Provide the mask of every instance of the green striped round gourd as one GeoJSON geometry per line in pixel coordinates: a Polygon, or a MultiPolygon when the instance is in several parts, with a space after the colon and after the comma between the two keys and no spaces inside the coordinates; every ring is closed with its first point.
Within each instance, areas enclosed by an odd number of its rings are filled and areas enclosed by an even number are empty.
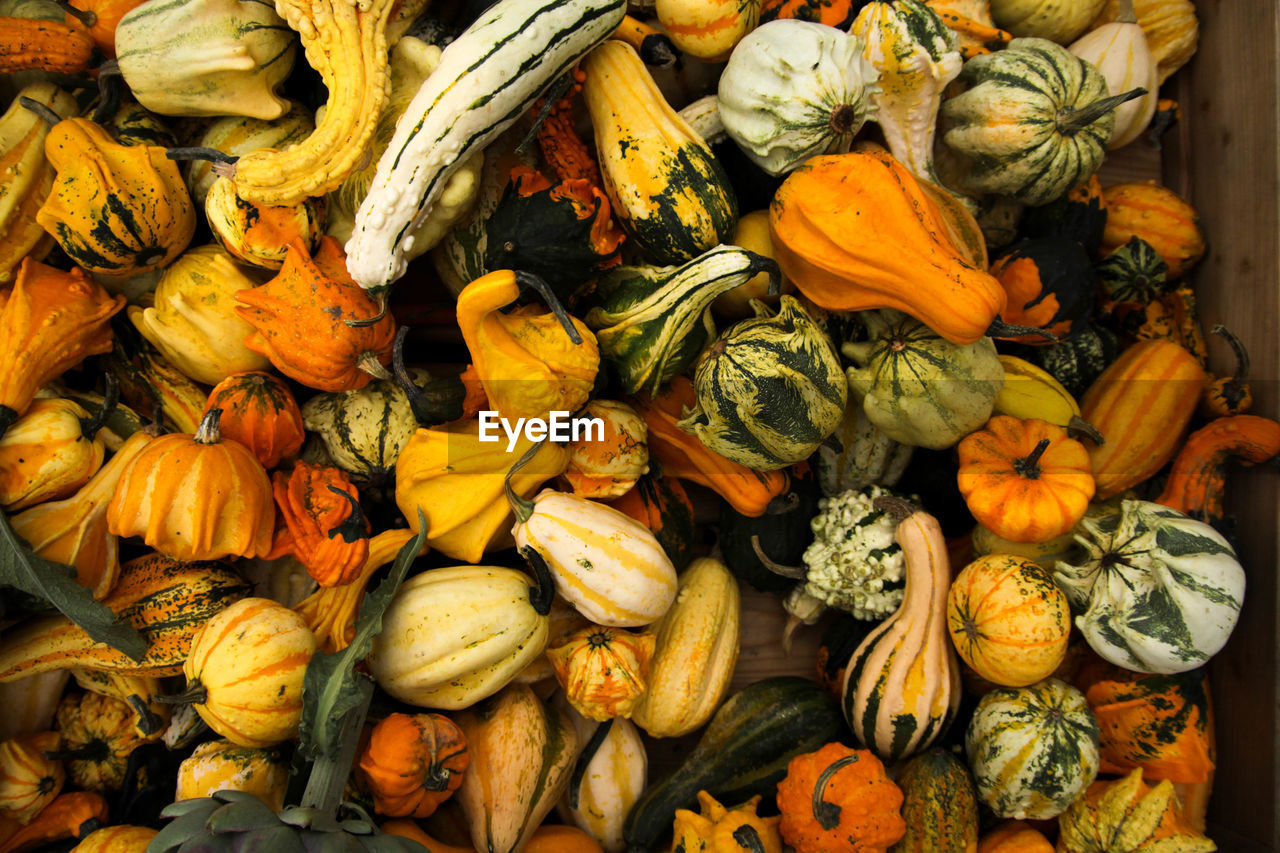
{"type": "MultiPolygon", "coordinates": [[[[381,480],[393,472],[400,451],[418,426],[409,399],[394,380],[375,380],[359,390],[316,394],[301,406],[304,428],[319,435],[333,463],[361,483],[381,480]]],[[[423,376],[422,372],[411,369],[415,382],[423,376]]]]}
{"type": "Polygon", "coordinates": [[[994,689],[981,698],[965,734],[965,748],[980,798],[997,816],[1018,819],[1049,819],[1063,812],[1093,781],[1099,769],[1099,727],[1096,719],[1081,691],[1057,679],[1050,678],[1027,687],[994,689]]]}
{"type": "Polygon", "coordinates": [[[1091,648],[1108,661],[1130,670],[1164,674],[1184,672],[1200,666],[1226,643],[1237,621],[1245,587],[1245,574],[1228,542],[1213,528],[1164,505],[1125,499],[1117,510],[1095,517],[1086,516],[1077,527],[1077,541],[1088,554],[1077,566],[1059,560],[1054,577],[1079,614],[1075,621],[1091,648]]]}
{"type": "Polygon", "coordinates": [[[1115,333],[1102,326],[1090,325],[1062,341],[1046,346],[1028,347],[1022,355],[1054,377],[1077,400],[1116,358],[1121,350],[1115,333]]]}
{"type": "Polygon", "coordinates": [[[868,419],[892,439],[903,444],[939,449],[949,447],[988,421],[1005,376],[992,340],[985,337],[973,344],[963,346],[950,343],[918,320],[896,311],[887,309],[862,315],[871,337],[867,342],[844,344],[843,352],[861,366],[847,369],[850,392],[860,400],[868,419]]]}
{"type": "Polygon", "coordinates": [[[147,109],[163,115],[190,116],[240,115],[269,120],[281,117],[290,105],[273,91],[292,71],[298,38],[271,4],[249,0],[149,0],[128,12],[115,28],[118,66],[135,99],[147,109]]]}
{"type": "Polygon", "coordinates": [[[848,391],[838,356],[829,340],[795,298],[783,295],[775,316],[760,301],[751,301],[757,317],[732,325],[700,358],[693,378],[699,405],[679,423],[680,428],[697,436],[709,449],[754,470],[774,470],[806,458],[835,430],[844,414],[848,391]]]}
{"type": "Polygon", "coordinates": [[[1093,174],[1101,163],[1115,123],[1113,111],[1123,96],[1109,97],[1106,80],[1097,68],[1052,42],[1034,37],[1013,39],[1004,50],[976,57],[965,64],[959,79],[970,85],[966,92],[943,103],[941,114],[949,128],[942,138],[949,148],[963,157],[966,167],[958,177],[964,191],[974,194],[995,194],[1014,198],[1030,206],[1050,203],[1093,174]]]}
{"type": "Polygon", "coordinates": [[[973,781],[965,764],[943,748],[933,748],[906,763],[896,781],[905,796],[901,812],[908,829],[902,839],[891,849],[891,853],[973,853],[978,840],[978,801],[973,781]]]}
{"type": "Polygon", "coordinates": [[[1166,289],[1168,265],[1154,248],[1147,242],[1135,235],[1125,244],[1112,252],[1094,267],[1094,271],[1112,300],[1123,302],[1149,303],[1166,289]]]}

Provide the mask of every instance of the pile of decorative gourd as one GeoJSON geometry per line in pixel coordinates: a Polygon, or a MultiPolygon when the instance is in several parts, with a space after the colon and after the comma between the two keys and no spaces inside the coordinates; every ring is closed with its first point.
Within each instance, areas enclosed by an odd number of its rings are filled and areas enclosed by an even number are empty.
{"type": "Polygon", "coordinates": [[[1244,345],[1219,326],[1240,360],[1233,376],[1211,377],[1187,273],[1205,251],[1193,208],[1158,184],[1099,185],[1105,151],[1157,144],[1178,110],[1155,91],[1196,48],[1191,0],[697,0],[627,6],[618,0],[501,0],[493,6],[412,0],[72,0],[0,0],[0,231],[0,583],[6,587],[0,635],[0,853],[19,851],[765,851],[1053,851],[1200,851],[1215,760],[1205,664],[1229,639],[1246,585],[1222,500],[1226,463],[1259,464],[1280,453],[1280,423],[1251,414],[1244,345]],[[777,596],[791,618],[783,643],[823,620],[815,677],[766,677],[733,694],[743,583],[777,596]],[[567,441],[504,433],[483,411],[515,424],[572,412],[601,426],[567,441]],[[687,735],[676,769],[649,783],[645,747],[687,735]]]}

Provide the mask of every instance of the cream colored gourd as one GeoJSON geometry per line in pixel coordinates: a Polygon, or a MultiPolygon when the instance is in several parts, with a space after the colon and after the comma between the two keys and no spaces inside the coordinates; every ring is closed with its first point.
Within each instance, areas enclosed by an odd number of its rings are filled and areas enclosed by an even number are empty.
{"type": "Polygon", "coordinates": [[[436,569],[413,576],[400,587],[383,617],[383,628],[374,640],[368,660],[370,670],[381,687],[396,699],[421,707],[453,710],[464,708],[499,691],[546,648],[550,618],[539,612],[529,598],[535,583],[528,575],[513,569],[490,566],[457,566],[436,569]]]}
{"type": "Polygon", "coordinates": [[[1114,111],[1115,125],[1106,150],[1115,150],[1132,142],[1146,129],[1155,113],[1158,97],[1159,78],[1157,64],[1148,44],[1146,35],[1134,16],[1132,0],[1123,0],[1120,18],[1114,22],[1102,25],[1077,39],[1068,48],[1071,53],[1096,66],[1106,80],[1109,94],[1116,95],[1138,88],[1146,89],[1146,94],[1120,105],[1114,111]]]}
{"type": "Polygon", "coordinates": [[[691,732],[707,722],[726,695],[739,652],[740,597],[736,579],[723,563],[708,557],[693,560],[681,575],[679,591],[674,604],[654,629],[657,634],[655,653],[651,662],[648,688],[631,715],[633,721],[653,737],[676,737],[691,732]]]}
{"type": "Polygon", "coordinates": [[[498,853],[514,853],[522,848],[567,788],[581,742],[566,713],[543,703],[528,685],[513,684],[497,695],[456,715],[454,720],[465,733],[470,762],[455,797],[468,823],[474,849],[498,853]]]}
{"type": "Polygon", "coordinates": [[[877,89],[872,96],[876,122],[880,125],[892,155],[920,180],[941,183],[934,169],[932,154],[938,114],[945,88],[960,73],[963,62],[957,38],[932,9],[919,0],[898,0],[891,2],[875,1],[862,8],[849,30],[865,42],[864,54],[879,73],[877,89]]]}
{"type": "Polygon", "coordinates": [[[610,506],[545,488],[531,500],[512,499],[517,522],[512,531],[517,547],[523,554],[532,549],[544,560],[554,580],[557,592],[593,623],[613,627],[635,627],[651,624],[664,616],[677,596],[676,570],[652,532],[641,523],[610,506]]]}
{"type": "Polygon", "coordinates": [[[188,377],[206,384],[215,385],[234,373],[269,370],[272,365],[268,358],[244,346],[243,341],[255,329],[235,312],[235,293],[258,286],[221,246],[211,244],[186,251],[164,271],[155,289],[154,304],[150,307],[131,306],[127,309],[129,318],[141,333],[171,362],[188,377]]]}
{"type": "MultiPolygon", "coordinates": [[[[946,607],[951,578],[946,543],[937,519],[921,511],[914,511],[898,524],[895,536],[906,558],[906,586],[901,607],[864,639],[851,657],[842,686],[843,712],[858,740],[887,762],[900,760],[928,747],[949,726],[958,708],[960,696],[959,664],[947,630],[946,607]]],[[[898,516],[909,510],[888,505],[898,516]]]]}
{"type": "Polygon", "coordinates": [[[848,145],[868,117],[878,71],[864,56],[862,39],[825,25],[794,19],[778,19],[758,27],[737,44],[718,82],[718,113],[727,133],[749,158],[774,177],[786,173],[814,154],[848,151],[848,145]]]}
{"type": "Polygon", "coordinates": [[[647,757],[644,744],[636,724],[625,718],[619,717],[602,724],[609,727],[592,756],[588,759],[580,779],[571,780],[569,789],[557,806],[558,815],[567,822],[571,822],[595,839],[607,853],[623,853],[627,846],[623,834],[623,827],[627,814],[639,798],[647,783],[647,757]]]}
{"type": "Polygon", "coordinates": [[[1084,31],[1098,14],[1107,0],[991,0],[991,14],[997,26],[1019,37],[1035,37],[1049,39],[1065,46],[1084,31]]]}

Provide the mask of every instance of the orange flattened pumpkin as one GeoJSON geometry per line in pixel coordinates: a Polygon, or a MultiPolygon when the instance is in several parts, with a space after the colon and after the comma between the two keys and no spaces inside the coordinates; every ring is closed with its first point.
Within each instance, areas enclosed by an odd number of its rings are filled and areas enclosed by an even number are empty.
{"type": "Polygon", "coordinates": [[[269,373],[250,371],[229,376],[212,389],[204,411],[214,408],[223,409],[220,427],[223,437],[237,441],[250,449],[266,469],[273,469],[282,459],[295,455],[301,448],[306,435],[299,406],[285,383],[269,373]]]}
{"type": "Polygon", "coordinates": [[[870,750],[854,750],[839,743],[829,743],[815,752],[800,755],[789,761],[786,777],[778,784],[777,803],[782,814],[780,827],[783,839],[800,853],[883,853],[903,837],[907,829],[900,812],[904,799],[903,791],[887,777],[882,763],[870,750]]]}
{"type": "Polygon", "coordinates": [[[374,798],[375,812],[391,817],[426,818],[459,787],[470,761],[465,734],[451,719],[436,713],[411,715],[394,712],[378,723],[373,730],[359,760],[359,775],[374,798]]]}

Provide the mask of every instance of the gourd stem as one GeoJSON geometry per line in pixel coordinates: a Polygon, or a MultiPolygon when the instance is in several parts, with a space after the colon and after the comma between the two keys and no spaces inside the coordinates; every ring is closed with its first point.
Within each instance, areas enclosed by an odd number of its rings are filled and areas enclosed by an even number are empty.
{"type": "Polygon", "coordinates": [[[739,847],[752,853],[767,853],[758,831],[752,826],[748,824],[742,824],[733,831],[732,837],[739,847]]]}
{"type": "Polygon", "coordinates": [[[802,581],[807,578],[807,569],[802,567],[789,566],[777,563],[765,554],[760,543],[758,534],[753,534],[750,539],[752,547],[758,559],[768,570],[780,576],[802,581]]]}
{"type": "Polygon", "coordinates": [[[769,278],[768,295],[777,295],[780,288],[781,274],[779,265],[774,259],[748,251],[750,258],[747,270],[752,276],[761,272],[768,272],[769,278]]]}
{"type": "Polygon", "coordinates": [[[392,369],[395,380],[408,399],[414,417],[419,426],[428,427],[461,417],[467,390],[461,380],[455,377],[428,380],[425,386],[419,387],[410,376],[404,363],[403,354],[404,341],[407,336],[408,326],[402,326],[397,330],[393,345],[392,369]],[[428,402],[427,388],[432,389],[432,398],[442,403],[435,411],[428,402]]]}
{"type": "Polygon", "coordinates": [[[43,757],[47,760],[104,762],[111,756],[111,751],[105,738],[97,737],[76,748],[57,750],[42,750],[43,757]]]}
{"type": "Polygon", "coordinates": [[[1014,462],[1014,469],[1019,476],[1029,479],[1038,479],[1042,473],[1038,463],[1050,445],[1050,439],[1046,438],[1039,441],[1028,456],[1019,459],[1014,462]]]}
{"type": "Polygon", "coordinates": [[[343,541],[349,544],[360,540],[369,538],[368,526],[359,501],[345,490],[329,483],[328,490],[346,499],[351,504],[351,515],[341,523],[330,529],[327,533],[328,538],[334,538],[341,535],[343,541]]]}
{"type": "Polygon", "coordinates": [[[1057,120],[1058,133],[1068,136],[1074,135],[1123,103],[1146,94],[1147,90],[1143,88],[1136,88],[1127,92],[1099,100],[1078,109],[1062,111],[1057,120]]]}
{"type": "Polygon", "coordinates": [[[812,795],[812,809],[814,818],[823,830],[833,830],[840,822],[841,808],[838,804],[827,801],[823,798],[827,784],[839,770],[859,760],[856,753],[837,760],[824,769],[817,778],[812,795]]]}
{"type": "Polygon", "coordinates": [[[197,679],[190,682],[186,691],[173,696],[161,695],[154,696],[152,700],[162,704],[177,705],[206,704],[207,698],[207,688],[197,679]]]}
{"type": "Polygon", "coordinates": [[[517,496],[511,486],[511,480],[515,474],[536,456],[547,439],[543,439],[530,447],[513,465],[505,476],[503,484],[504,492],[515,516],[518,524],[523,524],[534,513],[534,505],[533,501],[517,496]]]}
{"type": "Polygon", "coordinates": [[[1239,383],[1247,379],[1251,366],[1250,356],[1239,337],[1222,324],[1216,324],[1211,328],[1211,333],[1224,338],[1232,349],[1237,361],[1237,367],[1231,378],[1233,383],[1239,383]]]}
{"type": "Polygon", "coordinates": [[[423,790],[434,792],[441,792],[447,790],[452,776],[451,771],[438,762],[434,762],[430,768],[424,779],[423,786],[423,790]]]}
{"type": "Polygon", "coordinates": [[[166,149],[166,157],[171,160],[182,161],[198,160],[231,165],[236,163],[239,158],[209,147],[175,147],[166,149]]]}
{"type": "Polygon", "coordinates": [[[379,309],[377,313],[369,318],[359,319],[349,319],[343,321],[349,327],[366,327],[374,325],[383,319],[386,315],[388,307],[388,297],[386,291],[382,291],[377,293],[374,297],[377,301],[379,309]]]}
{"type": "Polygon", "coordinates": [[[127,697],[126,701],[137,715],[139,719],[136,728],[143,736],[150,736],[160,731],[163,726],[162,720],[152,711],[144,699],[136,694],[132,694],[127,697]]]}
{"type": "Polygon", "coordinates": [[[1095,443],[1099,447],[1105,444],[1105,437],[1091,424],[1079,416],[1073,415],[1066,426],[1066,430],[1069,436],[1074,437],[1078,435],[1082,435],[1095,443]]]}
{"type": "Polygon", "coordinates": [[[522,289],[532,289],[544,300],[568,335],[571,341],[576,345],[583,343],[582,337],[574,325],[570,316],[546,282],[538,276],[518,270],[515,275],[518,286],[522,289]]]}
{"type": "Polygon", "coordinates": [[[99,102],[91,117],[94,122],[104,124],[115,116],[120,106],[126,86],[123,77],[116,60],[108,60],[99,67],[97,81],[97,85],[99,93],[99,102]]]}
{"type": "Polygon", "coordinates": [[[394,376],[381,362],[376,351],[367,350],[361,353],[356,363],[357,368],[379,380],[393,380],[394,376]]]}
{"type": "Polygon", "coordinates": [[[198,444],[217,444],[220,440],[220,419],[222,412],[222,408],[214,407],[207,412],[202,419],[195,434],[194,439],[198,444]]]}
{"type": "Polygon", "coordinates": [[[541,108],[534,118],[530,129],[517,145],[515,150],[517,154],[523,153],[535,139],[540,128],[554,108],[556,103],[568,92],[574,82],[574,77],[572,69],[562,75],[553,82],[544,96],[541,108]]]}
{"type": "Polygon", "coordinates": [[[66,14],[70,15],[86,27],[91,28],[97,24],[98,17],[95,12],[88,10],[82,10],[73,6],[66,0],[55,0],[56,5],[66,14]]]}
{"type": "Polygon", "coordinates": [[[4,435],[8,428],[19,419],[20,415],[17,411],[8,406],[0,405],[0,438],[4,435]]]}
{"type": "Polygon", "coordinates": [[[678,67],[680,56],[672,41],[665,33],[651,33],[643,38],[639,52],[640,57],[646,65],[659,68],[678,67]]]}
{"type": "Polygon", "coordinates": [[[39,117],[51,126],[56,124],[62,121],[62,117],[49,107],[27,96],[20,96],[18,100],[22,106],[39,117]]]}
{"type": "Polygon", "coordinates": [[[892,517],[896,524],[900,524],[919,510],[912,502],[894,495],[884,495],[873,499],[873,508],[884,511],[892,517]]]}
{"type": "Polygon", "coordinates": [[[568,804],[571,809],[576,809],[578,805],[580,787],[588,766],[606,739],[611,729],[613,722],[613,718],[604,721],[597,726],[575,763],[570,780],[568,792],[568,804]]]}
{"type": "Polygon", "coordinates": [[[1119,6],[1116,21],[1118,23],[1136,24],[1137,20],[1133,0],[1119,0],[1119,6]]]}
{"type": "Polygon", "coordinates": [[[83,437],[90,441],[94,439],[118,404],[119,395],[118,383],[113,374],[107,372],[104,377],[105,386],[103,402],[93,416],[79,419],[83,437]]]}
{"type": "Polygon", "coordinates": [[[537,614],[545,616],[549,614],[555,593],[554,579],[545,560],[539,552],[531,546],[526,545],[519,550],[532,570],[537,581],[537,586],[530,589],[529,598],[530,603],[537,614]]]}
{"type": "Polygon", "coordinates": [[[1036,335],[1055,343],[1061,339],[1055,334],[1042,328],[1006,323],[997,316],[987,328],[985,335],[989,337],[1005,339],[1026,336],[1036,335]]]}

